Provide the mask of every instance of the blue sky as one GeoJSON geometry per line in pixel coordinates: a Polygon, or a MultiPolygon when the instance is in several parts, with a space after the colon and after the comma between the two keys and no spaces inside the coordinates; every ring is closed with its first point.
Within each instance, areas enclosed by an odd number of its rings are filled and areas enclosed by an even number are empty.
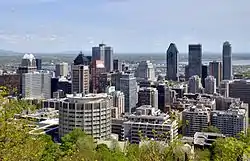
{"type": "Polygon", "coordinates": [[[203,43],[203,51],[217,52],[221,52],[222,43],[226,40],[231,41],[234,52],[250,52],[250,0],[211,0],[207,1],[201,0],[0,0],[0,49],[12,50],[23,52],[50,52],[90,50],[93,45],[103,42],[113,46],[115,51],[119,53],[130,52],[165,52],[167,47],[171,42],[175,42],[180,52],[187,52],[187,45],[190,43],[203,43]]]}

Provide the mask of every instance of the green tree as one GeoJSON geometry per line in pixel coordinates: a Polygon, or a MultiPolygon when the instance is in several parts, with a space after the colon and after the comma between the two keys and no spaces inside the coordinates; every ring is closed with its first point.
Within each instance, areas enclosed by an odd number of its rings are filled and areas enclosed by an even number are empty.
{"type": "Polygon", "coordinates": [[[215,161],[235,161],[240,158],[243,157],[244,151],[244,143],[241,141],[236,139],[236,138],[229,137],[227,138],[220,138],[216,140],[213,144],[213,154],[212,154],[215,161]]]}
{"type": "Polygon", "coordinates": [[[210,161],[211,155],[210,151],[207,149],[196,149],[195,152],[194,157],[194,161],[210,161]]]}

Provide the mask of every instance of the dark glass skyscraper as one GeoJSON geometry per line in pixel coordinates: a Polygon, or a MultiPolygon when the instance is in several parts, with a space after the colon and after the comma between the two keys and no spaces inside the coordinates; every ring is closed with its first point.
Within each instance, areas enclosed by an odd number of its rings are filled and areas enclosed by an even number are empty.
{"type": "Polygon", "coordinates": [[[167,79],[170,80],[174,81],[178,81],[178,75],[179,77],[178,68],[178,51],[176,45],[173,43],[171,43],[167,51],[166,57],[167,73],[167,79]]]}
{"type": "Polygon", "coordinates": [[[105,65],[106,72],[110,72],[113,71],[113,48],[109,46],[106,46],[106,44],[99,44],[99,46],[97,47],[93,47],[92,50],[92,61],[95,62],[96,60],[100,60],[104,61],[104,65],[105,65]]]}
{"type": "Polygon", "coordinates": [[[205,80],[208,75],[208,66],[206,65],[202,65],[202,73],[201,82],[203,87],[205,88],[205,80]]]}
{"type": "Polygon", "coordinates": [[[42,70],[42,59],[38,59],[37,57],[36,62],[37,71],[38,70],[42,70]]]}
{"type": "Polygon", "coordinates": [[[222,56],[223,62],[223,80],[231,80],[233,75],[232,72],[232,52],[231,45],[227,40],[225,43],[224,41],[223,48],[223,52],[222,50],[223,54],[222,56]]]}
{"type": "Polygon", "coordinates": [[[200,44],[191,44],[190,46],[189,44],[189,48],[188,65],[189,69],[187,70],[189,70],[188,75],[189,73],[188,77],[190,77],[194,75],[198,75],[201,79],[202,75],[202,45],[200,44]]]}

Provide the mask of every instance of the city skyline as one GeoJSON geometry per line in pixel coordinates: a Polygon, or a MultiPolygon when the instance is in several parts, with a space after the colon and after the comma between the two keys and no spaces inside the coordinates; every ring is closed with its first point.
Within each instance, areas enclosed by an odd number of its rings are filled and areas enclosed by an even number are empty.
{"type": "Polygon", "coordinates": [[[135,1],[125,0],[117,0],[81,1],[77,0],[73,3],[65,0],[23,0],[22,2],[15,0],[2,0],[0,3],[1,14],[0,35],[0,49],[18,51],[16,52],[47,53],[52,53],[65,51],[69,51],[90,50],[92,46],[103,42],[110,45],[115,49],[114,53],[156,53],[165,51],[171,42],[175,43],[178,47],[180,53],[186,53],[188,48],[188,44],[197,43],[202,43],[204,52],[221,52],[223,41],[229,41],[233,47],[233,53],[238,52],[246,52],[250,51],[250,42],[247,30],[250,26],[247,15],[249,14],[248,6],[250,2],[244,0],[240,2],[229,0],[202,2],[195,0],[185,2],[181,1],[172,1],[170,2],[162,0],[153,1],[149,0],[139,0],[135,1]]]}

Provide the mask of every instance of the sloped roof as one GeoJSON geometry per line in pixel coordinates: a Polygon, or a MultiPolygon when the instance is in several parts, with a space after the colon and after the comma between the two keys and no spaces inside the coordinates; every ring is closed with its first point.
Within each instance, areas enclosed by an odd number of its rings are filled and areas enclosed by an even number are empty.
{"type": "Polygon", "coordinates": [[[88,58],[84,56],[84,55],[81,51],[77,57],[76,57],[74,61],[74,65],[89,65],[90,62],[88,58]]]}

